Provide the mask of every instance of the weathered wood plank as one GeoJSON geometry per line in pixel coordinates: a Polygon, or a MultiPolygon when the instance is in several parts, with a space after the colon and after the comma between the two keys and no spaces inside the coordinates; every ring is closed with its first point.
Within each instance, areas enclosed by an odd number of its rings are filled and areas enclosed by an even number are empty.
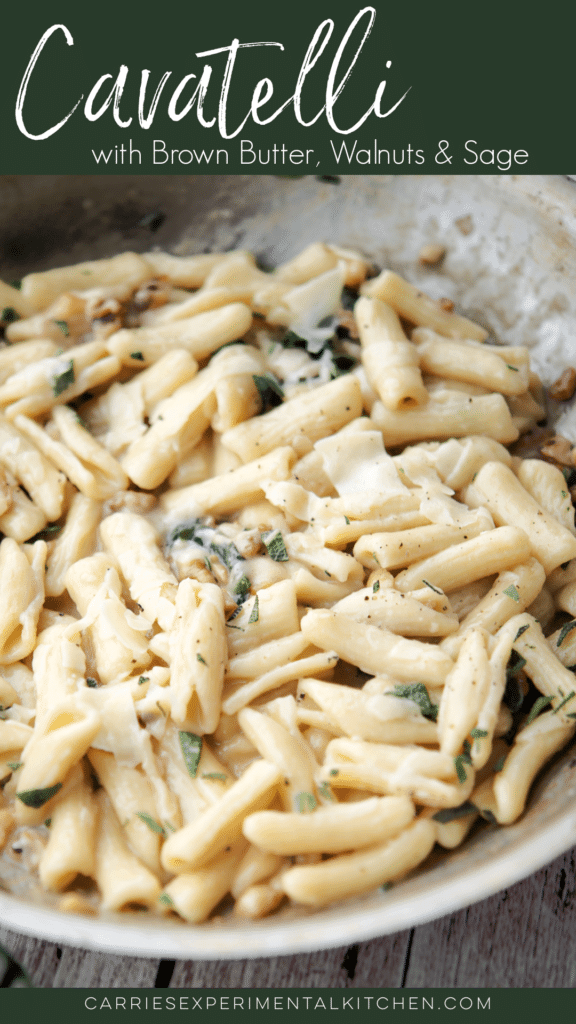
{"type": "Polygon", "coordinates": [[[508,987],[533,988],[576,987],[576,960],[573,954],[575,927],[573,914],[576,908],[576,850],[572,850],[523,882],[465,910],[416,929],[412,945],[406,979],[406,987],[508,987]]]}
{"type": "Polygon", "coordinates": [[[398,988],[402,986],[406,963],[409,956],[411,941],[411,932],[407,930],[393,935],[381,937],[370,942],[360,944],[356,968],[354,976],[349,983],[349,987],[367,987],[398,988]]]}
{"type": "Polygon", "coordinates": [[[54,979],[53,988],[128,988],[147,989],[154,988],[158,969],[159,961],[130,957],[116,956],[63,947],[58,969],[54,979]]]}
{"type": "Polygon", "coordinates": [[[0,926],[0,943],[7,953],[25,969],[35,987],[52,987],[54,976],[58,966],[57,946],[46,942],[13,932],[0,926]]]}
{"type": "Polygon", "coordinates": [[[87,951],[45,942],[0,928],[0,943],[13,958],[25,968],[34,986],[39,988],[124,987],[147,988],[154,987],[160,960],[149,960],[138,958],[115,956],[87,951]]]}
{"type": "Polygon", "coordinates": [[[240,988],[273,987],[278,989],[301,987],[319,988],[323,987],[342,988],[374,985],[397,986],[401,984],[409,936],[409,931],[365,943],[317,952],[284,957],[274,957],[232,962],[213,961],[177,963],[169,986],[175,988],[240,988]]]}

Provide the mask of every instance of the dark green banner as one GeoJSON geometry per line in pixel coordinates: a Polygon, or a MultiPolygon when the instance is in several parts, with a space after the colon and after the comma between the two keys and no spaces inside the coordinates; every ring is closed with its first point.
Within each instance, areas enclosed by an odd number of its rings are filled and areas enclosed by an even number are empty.
{"type": "Polygon", "coordinates": [[[544,1021],[552,1015],[571,1020],[576,1006],[576,995],[572,990],[452,989],[357,989],[248,989],[170,990],[165,991],[129,989],[87,990],[8,990],[0,998],[5,1020],[27,1012],[42,1014],[42,1019],[50,1020],[57,1012],[59,1021],[85,1024],[99,1020],[202,1020],[212,1024],[233,1020],[237,1022],[308,1021],[338,1020],[387,1021],[392,1015],[397,1019],[427,1019],[439,1021],[482,1021],[486,1024],[506,1024],[513,1019],[544,1021]]]}
{"type": "Polygon", "coordinates": [[[574,5],[554,0],[544,6],[485,0],[481,5],[452,0],[412,0],[411,4],[360,0],[292,0],[284,5],[254,0],[247,4],[222,0],[218,3],[176,2],[169,5],[100,0],[96,6],[63,0],[4,5],[1,74],[2,173],[140,173],[177,174],[516,173],[569,172],[576,169],[576,138],[572,128],[574,5]]]}

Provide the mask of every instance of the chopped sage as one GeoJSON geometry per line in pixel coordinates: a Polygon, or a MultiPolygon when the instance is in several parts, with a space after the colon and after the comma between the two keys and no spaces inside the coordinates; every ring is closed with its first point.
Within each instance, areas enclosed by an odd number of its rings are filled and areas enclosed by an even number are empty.
{"type": "Polygon", "coordinates": [[[221,781],[227,781],[227,777],[224,773],[214,772],[207,773],[203,773],[201,777],[205,779],[211,779],[221,781]]]}
{"type": "MultiPolygon", "coordinates": [[[[514,642],[516,642],[523,634],[523,633],[529,629],[530,625],[528,622],[520,627],[519,628],[514,638],[514,642]]],[[[576,621],[575,624],[576,626],[576,621]]]]}
{"type": "Polygon", "coordinates": [[[153,818],[146,812],[136,812],[136,816],[147,825],[148,828],[154,833],[162,836],[166,835],[165,829],[153,818]]]}
{"type": "Polygon", "coordinates": [[[373,583],[373,585],[372,589],[374,593],[378,592],[380,588],[380,582],[381,581],[377,580],[373,583]]]}
{"type": "Polygon", "coordinates": [[[525,727],[531,724],[544,708],[548,707],[552,701],[552,696],[540,696],[535,701],[525,722],[525,727]]]}
{"type": "Polygon", "coordinates": [[[313,811],[317,805],[316,797],[312,793],[304,791],[296,794],[294,800],[297,812],[302,813],[307,813],[313,811]]]}
{"type": "Polygon", "coordinates": [[[274,374],[268,372],[262,375],[253,375],[253,380],[264,404],[274,395],[282,399],[284,398],[284,391],[279,381],[274,374]]]}
{"type": "Polygon", "coordinates": [[[462,804],[453,808],[445,808],[440,810],[432,816],[432,819],[442,824],[446,824],[474,813],[478,813],[478,809],[471,801],[466,801],[462,804]]]}
{"type": "Polygon", "coordinates": [[[233,568],[234,562],[243,560],[235,545],[231,542],[227,544],[221,544],[213,540],[210,545],[211,551],[215,553],[229,570],[233,568]]]}
{"type": "Polygon", "coordinates": [[[458,754],[454,759],[454,764],[458,780],[462,784],[466,782],[467,776],[465,765],[467,763],[464,754],[458,754]]]}
{"type": "Polygon", "coordinates": [[[180,744],[185,764],[189,774],[192,778],[196,777],[197,772],[202,750],[202,737],[186,731],[180,731],[179,736],[180,744]]]}
{"type": "Polygon", "coordinates": [[[66,321],[62,320],[55,320],[54,322],[58,327],[62,333],[65,337],[69,337],[70,333],[68,325],[66,321]]]}
{"type": "Polygon", "coordinates": [[[557,647],[561,646],[561,645],[566,637],[576,626],[576,619],[567,623],[561,628],[556,644],[557,647]]]}
{"type": "Polygon", "coordinates": [[[576,695],[576,691],[572,690],[561,702],[561,703],[554,708],[552,714],[556,714],[576,695]]]}
{"type": "Polygon", "coordinates": [[[48,787],[24,791],[16,794],[19,800],[27,806],[36,809],[40,808],[52,798],[63,787],[60,782],[48,787]]]}
{"type": "Polygon", "coordinates": [[[198,651],[196,654],[197,661],[205,665],[207,665],[207,663],[202,655],[198,651]]]}
{"type": "Polygon", "coordinates": [[[70,358],[66,369],[61,373],[55,376],[52,380],[52,389],[55,396],[57,397],[69,388],[75,381],[74,367],[73,360],[70,358]]]}
{"type": "Polygon", "coordinates": [[[412,684],[397,684],[392,691],[388,691],[388,695],[410,700],[417,704],[422,715],[432,721],[436,721],[438,716],[438,705],[432,703],[426,686],[422,683],[416,683],[412,684]]]}
{"type": "Polygon", "coordinates": [[[511,584],[510,586],[506,588],[503,592],[505,595],[509,597],[516,602],[520,601],[519,593],[515,585],[511,584]]]}
{"type": "Polygon", "coordinates": [[[259,599],[258,594],[256,594],[253,607],[249,619],[249,624],[258,622],[259,618],[259,599]]]}
{"type": "Polygon", "coordinates": [[[238,596],[238,603],[240,604],[244,602],[249,594],[251,584],[250,581],[246,575],[242,575],[235,585],[233,589],[234,594],[238,596]]]}
{"type": "Polygon", "coordinates": [[[440,595],[444,596],[444,592],[440,589],[435,586],[430,582],[427,580],[423,578],[422,581],[425,585],[431,589],[436,593],[440,595]]]}
{"type": "Polygon", "coordinates": [[[140,351],[136,351],[131,353],[130,354],[130,358],[136,360],[140,361],[144,361],[144,357],[142,352],[140,351]]]}
{"type": "Polygon", "coordinates": [[[283,538],[279,529],[269,531],[261,535],[264,544],[270,557],[275,561],[279,562],[288,561],[288,556],[283,538]]]}

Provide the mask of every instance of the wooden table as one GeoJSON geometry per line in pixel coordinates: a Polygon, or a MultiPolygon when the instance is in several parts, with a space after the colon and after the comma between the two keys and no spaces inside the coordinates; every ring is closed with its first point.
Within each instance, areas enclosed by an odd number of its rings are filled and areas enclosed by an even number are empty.
{"type": "Polygon", "coordinates": [[[573,949],[576,932],[576,848],[521,883],[467,909],[414,929],[353,946],[306,954],[237,961],[174,961],[113,956],[64,947],[22,936],[0,927],[0,944],[27,969],[34,986],[47,988],[227,988],[273,987],[280,989],[302,986],[344,988],[371,987],[519,987],[576,987],[576,956],[573,949]]]}

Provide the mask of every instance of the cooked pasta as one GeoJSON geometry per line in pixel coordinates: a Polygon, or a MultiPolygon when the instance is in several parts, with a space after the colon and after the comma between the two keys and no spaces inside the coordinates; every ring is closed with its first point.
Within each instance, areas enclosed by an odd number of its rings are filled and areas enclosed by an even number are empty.
{"type": "Polygon", "coordinates": [[[0,359],[0,588],[7,595],[0,620],[0,877],[9,886],[23,833],[35,834],[38,883],[59,908],[90,913],[138,908],[198,924],[220,909],[256,920],[289,902],[317,907],[395,882],[424,862],[435,843],[451,849],[463,841],[478,816],[506,826],[522,813],[536,772],[571,739],[576,727],[576,621],[576,528],[565,476],[551,463],[519,459],[505,448],[533,426],[543,411],[526,348],[486,344],[486,330],[427,297],[390,270],[372,278],[370,263],[358,252],[318,242],[269,274],[246,252],[191,256],[132,253],[26,276],[15,296],[0,359]]]}

